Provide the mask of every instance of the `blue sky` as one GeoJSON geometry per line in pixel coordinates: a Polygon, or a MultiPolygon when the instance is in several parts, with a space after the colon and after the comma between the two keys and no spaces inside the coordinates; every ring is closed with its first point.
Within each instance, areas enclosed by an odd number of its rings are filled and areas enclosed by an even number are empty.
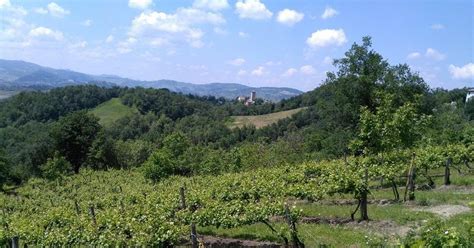
{"type": "Polygon", "coordinates": [[[340,58],[353,42],[360,42],[362,37],[368,35],[372,37],[374,49],[383,55],[391,64],[408,63],[412,69],[419,72],[432,87],[454,88],[474,85],[474,1],[378,1],[250,0],[126,0],[32,0],[28,1],[10,0],[0,0],[0,59],[18,59],[56,68],[64,68],[92,74],[112,74],[142,80],[171,79],[194,83],[224,82],[237,83],[253,86],[281,86],[310,90],[318,86],[325,77],[325,72],[334,70],[330,62],[334,58],[340,58]]]}

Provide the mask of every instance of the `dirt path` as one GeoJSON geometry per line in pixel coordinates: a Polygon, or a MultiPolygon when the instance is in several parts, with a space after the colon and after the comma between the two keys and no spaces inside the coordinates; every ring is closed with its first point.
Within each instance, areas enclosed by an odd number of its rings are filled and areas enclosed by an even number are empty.
{"type": "MultiPolygon", "coordinates": [[[[242,247],[251,248],[249,247],[258,248],[278,248],[283,247],[282,245],[274,242],[264,241],[248,240],[229,238],[214,236],[202,235],[198,235],[198,241],[202,244],[207,248],[226,248],[228,247],[233,248],[242,247]]],[[[190,242],[178,247],[191,247],[190,242]]]]}
{"type": "Polygon", "coordinates": [[[413,209],[416,211],[425,211],[437,214],[443,216],[441,217],[449,218],[455,215],[471,211],[472,210],[468,207],[461,205],[450,205],[444,204],[446,205],[441,205],[429,207],[417,208],[413,209]]]}

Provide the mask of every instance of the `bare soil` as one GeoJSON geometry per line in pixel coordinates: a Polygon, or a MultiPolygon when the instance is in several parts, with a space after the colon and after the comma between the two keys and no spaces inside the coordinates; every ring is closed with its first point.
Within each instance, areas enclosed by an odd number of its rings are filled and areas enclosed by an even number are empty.
{"type": "MultiPolygon", "coordinates": [[[[228,248],[226,247],[234,248],[238,247],[255,248],[278,248],[283,247],[283,245],[273,242],[264,241],[248,240],[229,238],[213,236],[203,235],[198,235],[198,240],[200,244],[207,248],[228,248]]],[[[191,243],[185,243],[182,247],[191,247],[191,243]]],[[[201,247],[203,246],[198,246],[201,247]]]]}
{"type": "Polygon", "coordinates": [[[453,216],[459,214],[471,211],[472,210],[468,207],[461,205],[450,205],[445,204],[445,205],[432,206],[432,207],[417,208],[414,210],[419,211],[425,211],[437,214],[442,216],[443,217],[448,218],[453,216]]]}

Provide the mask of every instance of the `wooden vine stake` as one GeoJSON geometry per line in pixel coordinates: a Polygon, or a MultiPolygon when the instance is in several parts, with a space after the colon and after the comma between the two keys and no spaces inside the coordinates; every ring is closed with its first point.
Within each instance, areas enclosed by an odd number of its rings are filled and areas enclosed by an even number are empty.
{"type": "Polygon", "coordinates": [[[408,172],[406,188],[405,187],[404,201],[406,201],[407,199],[407,194],[408,192],[408,201],[412,201],[415,200],[415,181],[414,183],[415,178],[415,174],[416,172],[414,164],[415,157],[415,153],[413,153],[412,159],[409,171],[408,172]]]}
{"type": "Polygon", "coordinates": [[[185,191],[184,187],[180,187],[180,209],[186,209],[185,191]]]}
{"type": "Polygon", "coordinates": [[[78,203],[77,200],[74,201],[76,213],[79,215],[80,213],[80,208],[78,203]]]}
{"type": "Polygon", "coordinates": [[[89,212],[92,218],[94,225],[97,225],[95,211],[93,206],[91,205],[89,208],[89,212]]]}
{"type": "Polygon", "coordinates": [[[449,185],[451,184],[450,179],[450,166],[452,162],[452,159],[450,158],[448,158],[445,165],[444,183],[444,185],[449,185]]]}
{"type": "Polygon", "coordinates": [[[20,247],[19,244],[19,237],[13,237],[11,240],[11,244],[12,246],[10,247],[14,248],[18,248],[20,247]]]}
{"type": "Polygon", "coordinates": [[[198,241],[197,236],[196,227],[194,223],[191,223],[191,240],[192,248],[198,248],[198,241]]]}
{"type": "Polygon", "coordinates": [[[360,208],[361,220],[365,220],[367,221],[369,220],[368,213],[368,198],[367,200],[368,194],[368,169],[367,166],[364,170],[364,185],[362,190],[360,193],[360,208]]]}

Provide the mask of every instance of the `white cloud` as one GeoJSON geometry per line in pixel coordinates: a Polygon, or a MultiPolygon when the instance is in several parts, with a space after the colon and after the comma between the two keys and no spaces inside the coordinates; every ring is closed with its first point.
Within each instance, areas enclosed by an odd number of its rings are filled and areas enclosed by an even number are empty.
{"type": "Polygon", "coordinates": [[[218,13],[207,12],[200,9],[190,8],[180,8],[174,13],[168,13],[152,11],[144,12],[132,20],[132,25],[129,34],[131,36],[156,36],[157,31],[166,33],[170,36],[172,36],[177,39],[183,39],[189,43],[192,47],[201,47],[205,44],[201,40],[204,34],[200,29],[196,27],[199,24],[221,25],[226,22],[222,15],[218,13]]]}
{"type": "Polygon", "coordinates": [[[247,75],[247,71],[243,70],[238,70],[240,71],[236,74],[239,76],[242,76],[247,75]]]}
{"type": "Polygon", "coordinates": [[[149,7],[152,3],[152,0],[129,0],[128,5],[130,8],[145,9],[149,7]]]}
{"type": "Polygon", "coordinates": [[[55,31],[45,27],[38,27],[31,30],[30,29],[29,35],[32,37],[41,37],[52,38],[56,40],[62,40],[63,38],[63,34],[59,31],[55,31]]]}
{"type": "Polygon", "coordinates": [[[323,63],[329,65],[331,65],[332,64],[334,59],[328,56],[327,56],[323,59],[323,63]]]}
{"type": "Polygon", "coordinates": [[[189,32],[194,24],[203,23],[207,23],[215,25],[225,23],[225,21],[221,15],[216,13],[206,12],[196,9],[183,9],[178,10],[175,14],[169,14],[162,12],[144,12],[134,19],[132,23],[131,32],[135,34],[141,33],[149,29],[173,33],[182,32],[189,32]]]}
{"type": "Polygon", "coordinates": [[[110,43],[114,41],[114,36],[113,35],[109,35],[106,39],[105,41],[106,43],[110,43]]]}
{"type": "Polygon", "coordinates": [[[269,61],[265,62],[265,65],[268,66],[277,66],[282,64],[282,62],[280,61],[269,61]]]}
{"type": "Polygon", "coordinates": [[[307,44],[311,47],[323,47],[331,45],[335,45],[340,46],[347,42],[347,40],[344,31],[341,29],[336,30],[334,29],[323,29],[315,32],[306,40],[307,44]]]}
{"type": "Polygon", "coordinates": [[[34,13],[35,12],[39,14],[43,14],[42,15],[48,14],[48,10],[44,8],[40,8],[42,7],[34,9],[34,13]]]}
{"type": "Polygon", "coordinates": [[[9,0],[0,0],[0,8],[7,7],[11,6],[11,4],[9,0]]]}
{"type": "Polygon", "coordinates": [[[54,2],[52,2],[47,5],[48,12],[53,16],[56,17],[62,17],[71,13],[67,10],[63,8],[54,2]]]}
{"type": "Polygon", "coordinates": [[[254,69],[251,73],[252,75],[257,76],[262,76],[265,72],[265,68],[262,66],[257,67],[259,68],[254,69]]]}
{"type": "Polygon", "coordinates": [[[213,32],[214,30],[214,33],[221,35],[227,35],[228,33],[229,32],[224,29],[218,27],[214,27],[213,32]]]}
{"type": "Polygon", "coordinates": [[[325,8],[325,10],[321,16],[322,19],[327,19],[332,17],[340,13],[336,10],[328,6],[328,7],[325,8]]]}
{"type": "Polygon", "coordinates": [[[124,54],[128,53],[132,51],[132,47],[137,41],[137,39],[133,37],[129,37],[128,39],[119,43],[117,47],[117,51],[122,54],[124,54]]]}
{"type": "Polygon", "coordinates": [[[432,48],[428,48],[426,51],[425,56],[428,58],[439,61],[444,60],[446,56],[438,51],[432,48]]]}
{"type": "Polygon", "coordinates": [[[89,19],[86,19],[88,20],[83,20],[85,21],[81,22],[81,25],[88,27],[92,25],[93,21],[89,19]]]}
{"type": "Polygon", "coordinates": [[[454,79],[474,79],[474,63],[469,63],[461,67],[458,67],[451,64],[450,66],[449,64],[449,71],[451,75],[454,79]]]}
{"type": "Polygon", "coordinates": [[[290,77],[297,73],[298,71],[294,68],[290,68],[286,70],[282,75],[284,77],[290,77]]]}
{"type": "Polygon", "coordinates": [[[444,25],[440,24],[433,24],[432,26],[431,24],[431,29],[438,30],[444,29],[445,28],[444,25]]]}
{"type": "Polygon", "coordinates": [[[70,11],[65,9],[54,2],[50,2],[45,8],[42,7],[34,9],[34,11],[35,13],[45,15],[49,13],[51,16],[61,18],[65,16],[66,15],[70,14],[70,11]]]}
{"type": "Polygon", "coordinates": [[[237,14],[238,12],[239,17],[243,19],[247,18],[250,19],[259,20],[268,19],[272,17],[273,13],[267,9],[265,5],[258,0],[240,0],[235,4],[236,10],[237,14]]]}
{"type": "Polygon", "coordinates": [[[410,59],[416,59],[421,57],[421,54],[418,52],[413,52],[409,54],[408,54],[407,58],[410,59]]]}
{"type": "Polygon", "coordinates": [[[299,22],[304,18],[304,14],[302,13],[296,12],[298,11],[288,9],[284,9],[278,13],[277,20],[279,22],[285,25],[291,26],[299,22]]]}
{"type": "Polygon", "coordinates": [[[215,11],[217,11],[228,8],[229,6],[227,0],[195,0],[193,4],[194,7],[199,8],[209,9],[215,11]]]}
{"type": "Polygon", "coordinates": [[[158,38],[155,38],[150,41],[150,45],[154,46],[155,47],[164,46],[162,45],[168,44],[168,43],[167,39],[160,37],[156,37],[158,38]]]}
{"type": "Polygon", "coordinates": [[[245,32],[240,31],[238,34],[240,37],[244,38],[249,36],[249,34],[245,32]]]}
{"type": "Polygon", "coordinates": [[[84,48],[89,44],[85,41],[81,41],[81,42],[74,43],[70,45],[69,44],[69,48],[74,49],[80,48],[84,48]]]}
{"type": "Polygon", "coordinates": [[[241,58],[238,58],[228,61],[228,65],[229,64],[236,66],[239,66],[243,65],[246,61],[245,59],[241,58]]]}
{"type": "Polygon", "coordinates": [[[310,65],[305,65],[300,68],[300,72],[303,74],[310,75],[315,73],[317,71],[310,65]]]}

